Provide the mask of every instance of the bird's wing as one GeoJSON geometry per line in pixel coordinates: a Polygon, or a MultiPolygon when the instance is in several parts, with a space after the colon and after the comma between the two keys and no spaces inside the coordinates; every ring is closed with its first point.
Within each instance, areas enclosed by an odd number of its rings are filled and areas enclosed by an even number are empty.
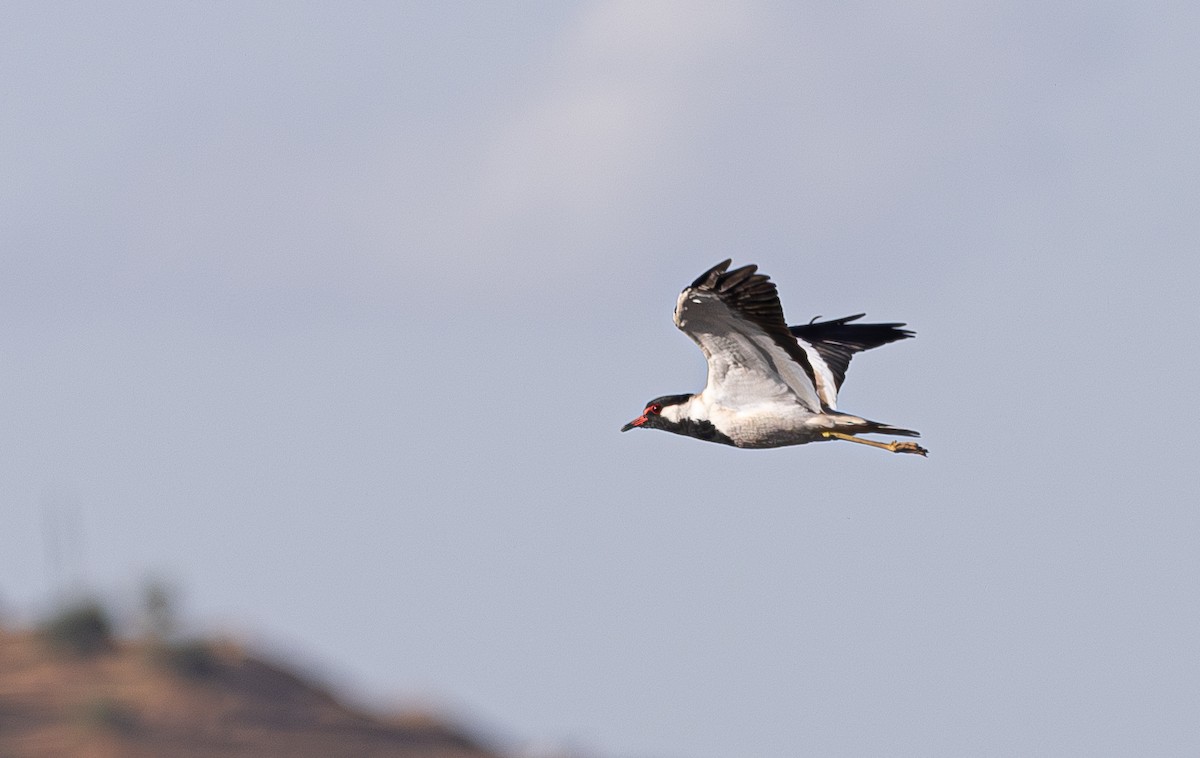
{"type": "Polygon", "coordinates": [[[676,325],[700,346],[708,362],[708,381],[704,394],[726,407],[737,408],[772,402],[798,402],[813,413],[820,413],[823,403],[817,388],[818,380],[808,353],[787,329],[775,284],[752,265],[729,271],[731,260],[726,260],[706,272],[680,294],[674,317],[676,325]]]}
{"type": "Polygon", "coordinates": [[[811,354],[814,350],[828,369],[832,383],[834,398],[844,381],[847,369],[853,354],[906,338],[914,337],[915,333],[904,328],[904,323],[890,323],[868,324],[850,323],[862,318],[865,314],[857,315],[821,322],[814,320],[808,324],[788,327],[790,332],[811,354]]]}

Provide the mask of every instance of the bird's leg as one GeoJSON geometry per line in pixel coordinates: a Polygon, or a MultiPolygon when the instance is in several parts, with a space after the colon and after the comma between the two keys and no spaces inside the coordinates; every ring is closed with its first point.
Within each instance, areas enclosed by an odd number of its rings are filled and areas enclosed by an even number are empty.
{"type": "Polygon", "coordinates": [[[873,440],[859,438],[849,434],[831,431],[825,431],[821,433],[824,438],[834,438],[866,445],[883,449],[896,453],[912,453],[927,456],[928,450],[912,442],[893,441],[889,443],[884,443],[873,440]]]}

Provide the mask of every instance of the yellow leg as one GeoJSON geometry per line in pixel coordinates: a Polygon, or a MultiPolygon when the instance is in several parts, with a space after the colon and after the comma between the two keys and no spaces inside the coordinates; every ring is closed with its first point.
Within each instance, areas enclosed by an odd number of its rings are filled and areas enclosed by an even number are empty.
{"type": "Polygon", "coordinates": [[[821,435],[826,438],[834,438],[866,445],[883,449],[896,453],[912,453],[927,456],[928,451],[915,443],[911,442],[893,441],[889,443],[884,443],[873,440],[864,439],[848,434],[830,431],[824,431],[821,435]]]}

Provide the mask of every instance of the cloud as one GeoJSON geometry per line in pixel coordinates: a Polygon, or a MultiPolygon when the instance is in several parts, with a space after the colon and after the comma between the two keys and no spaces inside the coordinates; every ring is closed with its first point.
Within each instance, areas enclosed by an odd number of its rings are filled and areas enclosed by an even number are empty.
{"type": "MultiPolygon", "coordinates": [[[[181,24],[173,11],[139,19],[153,34],[133,34],[123,18],[105,18],[112,34],[95,34],[84,18],[66,18],[23,27],[30,48],[49,45],[48,61],[76,42],[96,84],[83,91],[62,67],[27,67],[19,78],[14,117],[27,145],[6,152],[17,161],[22,192],[5,195],[2,211],[16,221],[4,233],[29,308],[170,308],[189,302],[202,311],[230,298],[255,301],[317,296],[346,302],[375,297],[391,302],[416,279],[427,278],[412,297],[453,284],[478,292],[560,263],[596,256],[621,230],[639,230],[638,208],[670,190],[672,167],[687,159],[718,105],[711,85],[753,42],[757,14],[741,3],[586,3],[574,15],[532,20],[503,14],[450,13],[433,27],[400,11],[330,25],[312,12],[281,31],[259,14],[198,14],[181,24]],[[215,31],[232,22],[234,45],[215,31]],[[238,76],[208,75],[212,67],[236,69],[238,76]],[[37,128],[39,120],[59,125],[53,134],[37,128]],[[522,35],[506,32],[503,22],[518,24],[522,35]]],[[[574,265],[548,274],[561,280],[579,277],[574,265]]]]}
{"type": "Polygon", "coordinates": [[[521,223],[550,214],[571,214],[571,223],[601,222],[609,210],[632,202],[673,151],[671,143],[698,117],[696,95],[703,92],[717,62],[736,53],[750,39],[756,14],[744,3],[622,2],[594,4],[565,29],[544,67],[546,74],[529,93],[520,93],[518,107],[503,120],[488,153],[482,181],[485,216],[496,223],[521,223]]]}

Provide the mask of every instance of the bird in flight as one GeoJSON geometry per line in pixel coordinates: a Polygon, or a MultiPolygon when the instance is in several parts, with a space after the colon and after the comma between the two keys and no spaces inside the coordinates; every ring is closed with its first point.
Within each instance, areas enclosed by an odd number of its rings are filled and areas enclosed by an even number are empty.
{"type": "Polygon", "coordinates": [[[913,442],[864,439],[857,435],[874,433],[918,438],[918,432],[872,421],[836,410],[837,395],[853,354],[916,335],[898,323],[876,324],[855,323],[866,314],[790,327],[786,324],[775,284],[753,264],[729,271],[731,260],[725,260],[704,273],[680,294],[674,314],[675,325],[699,345],[708,363],[707,384],[701,393],[660,396],[647,403],[642,414],[621,428],[622,432],[637,428],[659,429],[708,441],[746,448],[771,448],[827,440],[841,440],[868,445],[894,452],[927,455],[927,450],[913,442]]]}

